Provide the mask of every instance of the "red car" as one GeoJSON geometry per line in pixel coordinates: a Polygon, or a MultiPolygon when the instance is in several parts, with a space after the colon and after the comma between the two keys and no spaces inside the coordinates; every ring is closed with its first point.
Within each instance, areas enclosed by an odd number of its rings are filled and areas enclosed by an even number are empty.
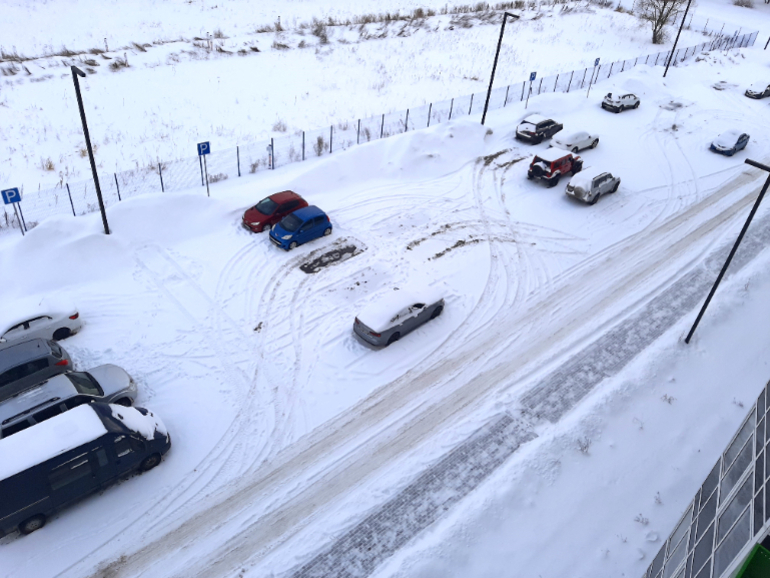
{"type": "Polygon", "coordinates": [[[274,194],[264,199],[254,206],[246,210],[243,216],[242,222],[243,226],[253,232],[260,232],[269,229],[287,215],[301,208],[307,207],[308,204],[303,198],[292,191],[287,190],[279,193],[274,194]]]}

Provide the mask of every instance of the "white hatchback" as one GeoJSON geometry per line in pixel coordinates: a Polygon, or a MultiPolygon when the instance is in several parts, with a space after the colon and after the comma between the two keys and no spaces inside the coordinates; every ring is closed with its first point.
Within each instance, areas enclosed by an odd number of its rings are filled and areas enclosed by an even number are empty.
{"type": "Polygon", "coordinates": [[[14,311],[11,315],[3,315],[0,321],[0,350],[17,343],[35,338],[59,340],[64,339],[78,332],[83,327],[78,310],[73,306],[65,304],[52,305],[44,301],[33,305],[15,304],[14,311]]]}
{"type": "Polygon", "coordinates": [[[588,148],[595,148],[599,143],[599,136],[583,131],[578,131],[562,136],[561,134],[553,138],[551,142],[552,146],[576,153],[588,148]]]}

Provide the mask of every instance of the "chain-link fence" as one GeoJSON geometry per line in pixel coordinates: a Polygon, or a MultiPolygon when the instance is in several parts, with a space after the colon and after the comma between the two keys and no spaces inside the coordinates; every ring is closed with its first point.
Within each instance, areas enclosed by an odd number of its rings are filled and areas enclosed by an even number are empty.
{"type": "MultiPolygon", "coordinates": [[[[113,174],[99,174],[99,180],[105,205],[109,206],[126,198],[150,192],[166,192],[206,185],[205,173],[210,184],[344,150],[355,145],[426,127],[483,111],[486,95],[484,91],[438,102],[318,129],[214,152],[206,156],[206,172],[200,157],[193,157],[113,174]]],[[[679,48],[674,52],[664,51],[543,77],[531,83],[527,80],[493,88],[488,110],[496,110],[541,94],[579,90],[640,65],[665,66],[671,59],[670,66],[674,66],[703,52],[753,46],[759,32],[743,32],[739,29],[727,35],[723,23],[694,20],[688,16],[686,26],[703,34],[709,39],[698,45],[679,48]]],[[[26,194],[19,205],[21,225],[30,230],[46,217],[62,214],[82,215],[99,209],[92,179],[26,194]]],[[[0,229],[20,226],[19,220],[11,206],[4,206],[4,216],[0,216],[0,229]]]]}

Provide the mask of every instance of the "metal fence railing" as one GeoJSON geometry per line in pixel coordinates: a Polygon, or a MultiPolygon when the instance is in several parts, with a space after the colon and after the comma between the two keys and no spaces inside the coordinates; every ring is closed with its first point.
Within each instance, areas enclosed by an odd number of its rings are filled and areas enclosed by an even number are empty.
{"type": "MultiPolygon", "coordinates": [[[[323,128],[272,139],[268,142],[252,143],[214,152],[207,156],[209,184],[330,154],[357,145],[409,131],[416,130],[483,111],[486,91],[442,101],[323,128]]],[[[568,92],[585,88],[588,84],[601,81],[640,65],[665,66],[670,57],[672,67],[702,52],[753,46],[759,33],[734,31],[728,35],[717,28],[709,28],[708,21],[686,24],[709,38],[699,45],[678,48],[675,52],[663,51],[539,78],[534,82],[524,81],[496,87],[490,95],[489,110],[499,109],[516,102],[545,93],[568,92]]],[[[99,175],[104,201],[107,206],[129,197],[151,192],[166,192],[206,185],[198,156],[116,173],[99,175]]],[[[69,214],[76,216],[99,210],[92,179],[25,194],[20,205],[22,224],[28,230],[49,216],[69,214]]],[[[0,229],[20,227],[20,223],[12,208],[4,205],[4,216],[0,216],[0,229]]]]}

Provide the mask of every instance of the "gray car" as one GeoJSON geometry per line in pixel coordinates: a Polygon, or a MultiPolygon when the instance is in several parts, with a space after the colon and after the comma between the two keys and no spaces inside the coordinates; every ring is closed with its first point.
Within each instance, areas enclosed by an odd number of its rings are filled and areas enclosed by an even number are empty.
{"type": "Polygon", "coordinates": [[[428,290],[416,291],[394,290],[393,292],[364,309],[355,319],[353,329],[355,334],[366,343],[375,346],[386,346],[391,344],[428,321],[437,317],[442,313],[444,306],[444,300],[434,291],[428,290]]]}
{"type": "Polygon", "coordinates": [[[53,377],[0,403],[0,438],[7,437],[40,422],[82,405],[95,402],[115,403],[128,406],[133,405],[137,395],[137,387],[130,375],[118,366],[107,364],[91,369],[86,372],[70,372],[53,377]]]}
{"type": "Polygon", "coordinates": [[[596,203],[599,197],[604,194],[614,193],[618,190],[620,183],[620,178],[613,176],[610,172],[589,167],[577,175],[573,176],[566,188],[566,194],[576,199],[592,205],[596,203]]]}
{"type": "Polygon", "coordinates": [[[0,350],[0,402],[51,377],[74,369],[73,363],[68,353],[59,345],[53,341],[38,338],[15,344],[0,350]]]}

